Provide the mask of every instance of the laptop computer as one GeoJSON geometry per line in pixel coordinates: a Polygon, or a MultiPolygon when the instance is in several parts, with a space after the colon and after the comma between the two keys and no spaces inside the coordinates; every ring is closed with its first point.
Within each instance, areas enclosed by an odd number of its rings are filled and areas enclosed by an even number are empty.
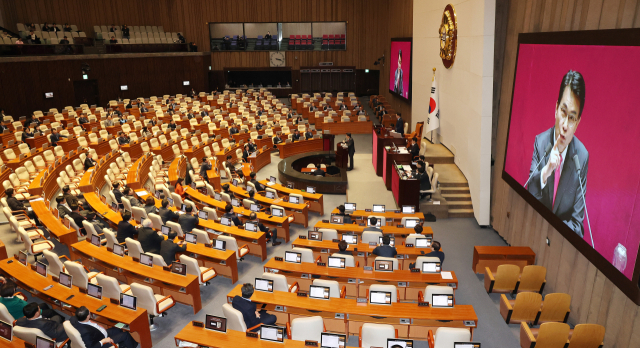
{"type": "Polygon", "coordinates": [[[321,334],[321,340],[320,344],[321,348],[344,348],[346,345],[346,335],[342,334],[339,334],[323,332],[321,334]]]}
{"type": "Polygon", "coordinates": [[[422,273],[440,273],[441,271],[441,263],[439,262],[423,262],[422,267],[422,273]]]}
{"type": "Polygon", "coordinates": [[[99,236],[95,235],[91,235],[91,244],[95,246],[100,247],[101,245],[101,241],[99,236]]]}
{"type": "Polygon", "coordinates": [[[269,325],[265,325],[263,324],[260,328],[260,339],[263,340],[276,342],[280,342],[280,343],[284,342],[284,327],[275,326],[269,325]]]}
{"type": "Polygon", "coordinates": [[[70,288],[72,287],[72,279],[73,277],[69,274],[62,272],[60,272],[59,275],[59,283],[64,286],[70,288]]]}
{"type": "Polygon", "coordinates": [[[215,316],[207,314],[206,316],[205,325],[205,329],[222,332],[226,332],[227,324],[227,319],[225,318],[215,316]]]}
{"type": "Polygon", "coordinates": [[[121,293],[120,296],[120,306],[124,307],[125,308],[130,309],[135,311],[137,308],[137,299],[135,296],[124,294],[126,293],[121,293]]]}
{"type": "Polygon", "coordinates": [[[152,267],[153,265],[153,257],[150,255],[143,253],[141,253],[140,256],[140,263],[146,266],[152,267]]]}
{"type": "Polygon", "coordinates": [[[308,239],[311,240],[322,241],[322,234],[324,233],[317,231],[308,231],[308,239]]]}
{"type": "Polygon", "coordinates": [[[344,216],[340,215],[332,215],[331,217],[331,221],[329,221],[333,224],[344,224],[344,216]]]}
{"type": "Polygon", "coordinates": [[[284,210],[280,208],[271,208],[271,212],[273,216],[279,217],[283,217],[284,215],[284,210]]]}
{"type": "Polygon", "coordinates": [[[301,253],[296,252],[286,251],[285,254],[285,262],[297,263],[301,263],[301,253]]]}
{"type": "Polygon", "coordinates": [[[87,286],[87,294],[92,297],[99,299],[102,299],[102,290],[103,292],[102,286],[97,285],[90,283],[88,283],[87,286]]]}
{"type": "Polygon", "coordinates": [[[12,341],[13,333],[13,325],[0,320],[0,338],[7,341],[11,342],[12,341]]]}
{"type": "Polygon", "coordinates": [[[306,191],[308,192],[306,193],[315,194],[316,192],[316,188],[311,186],[307,186],[306,191]]]}
{"type": "Polygon", "coordinates": [[[431,246],[431,239],[429,238],[416,238],[414,241],[414,246],[417,248],[427,248],[431,246]]]}
{"type": "Polygon", "coordinates": [[[195,234],[191,233],[185,233],[185,240],[187,243],[196,244],[197,242],[197,237],[195,234]]]}
{"type": "Polygon", "coordinates": [[[199,211],[198,213],[198,217],[201,219],[208,220],[208,212],[204,211],[199,211]]]}
{"type": "Polygon", "coordinates": [[[47,276],[47,265],[40,261],[37,261],[36,264],[36,273],[37,273],[46,278],[47,276]]]}
{"type": "Polygon", "coordinates": [[[477,342],[454,342],[453,348],[481,348],[481,343],[477,342]]]}
{"type": "Polygon", "coordinates": [[[294,204],[299,204],[299,197],[293,196],[289,196],[289,203],[294,204]]]}
{"type": "Polygon", "coordinates": [[[406,219],[405,222],[405,228],[413,228],[417,225],[418,225],[420,220],[418,219],[406,219]]]}
{"type": "Polygon", "coordinates": [[[173,261],[171,265],[171,272],[177,274],[184,276],[186,276],[187,268],[185,264],[178,262],[173,261]]]}
{"type": "Polygon", "coordinates": [[[373,268],[377,271],[392,272],[393,270],[393,261],[389,260],[375,260],[374,263],[375,268],[373,268]]]}
{"type": "Polygon", "coordinates": [[[408,340],[393,338],[388,338],[387,341],[387,347],[385,348],[413,348],[413,340],[408,340]]]}
{"type": "Polygon", "coordinates": [[[344,205],[345,209],[345,213],[349,214],[353,213],[356,209],[356,203],[349,203],[345,202],[344,205]]]}
{"type": "Polygon", "coordinates": [[[402,213],[405,214],[415,214],[415,206],[411,206],[403,205],[402,208],[402,213]]]}
{"type": "Polygon", "coordinates": [[[213,248],[218,250],[225,251],[226,249],[226,241],[215,239],[212,244],[212,246],[213,248]]]}
{"type": "Polygon", "coordinates": [[[227,226],[231,226],[232,224],[230,219],[226,217],[222,217],[220,221],[220,224],[227,226]]]}
{"type": "Polygon", "coordinates": [[[340,257],[330,256],[329,258],[328,256],[328,261],[327,263],[328,267],[333,268],[345,268],[346,266],[346,262],[344,257],[340,257]]]}
{"type": "Polygon", "coordinates": [[[357,244],[358,242],[358,240],[357,235],[347,234],[342,234],[342,240],[348,243],[349,244],[357,244]]]}
{"type": "Polygon", "coordinates": [[[370,294],[369,299],[371,304],[381,304],[390,305],[391,303],[391,292],[379,291],[370,291],[369,296],[370,294]]]}
{"type": "Polygon", "coordinates": [[[250,206],[250,211],[255,212],[259,212],[260,210],[259,206],[257,204],[253,203],[251,203],[250,206]]]}
{"type": "Polygon", "coordinates": [[[245,224],[245,230],[254,232],[258,232],[257,231],[258,226],[253,222],[247,221],[245,224]]]}
{"type": "Polygon", "coordinates": [[[309,298],[319,299],[323,299],[328,300],[330,297],[330,288],[328,287],[322,286],[310,285],[309,294],[309,298]]]}
{"type": "Polygon", "coordinates": [[[273,280],[266,279],[260,278],[255,278],[255,289],[258,291],[269,292],[273,292],[273,280]]]}
{"type": "Polygon", "coordinates": [[[385,213],[385,205],[375,205],[374,203],[372,211],[376,213],[385,213]]]}
{"type": "Polygon", "coordinates": [[[266,198],[271,199],[275,199],[275,195],[274,193],[270,191],[267,191],[265,192],[266,198]]]}
{"type": "Polygon", "coordinates": [[[55,341],[39,336],[36,336],[36,341],[35,348],[56,348],[56,344],[55,341]]]}
{"type": "Polygon", "coordinates": [[[432,294],[431,305],[431,307],[442,308],[453,308],[454,305],[453,296],[452,294],[432,294]]]}

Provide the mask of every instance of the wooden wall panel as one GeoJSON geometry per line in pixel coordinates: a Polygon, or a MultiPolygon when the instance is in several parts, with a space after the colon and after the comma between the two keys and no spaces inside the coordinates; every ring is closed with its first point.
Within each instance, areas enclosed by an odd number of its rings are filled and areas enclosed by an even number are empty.
{"type": "Polygon", "coordinates": [[[495,159],[492,188],[492,226],[510,245],[528,245],[537,253],[537,264],[544,265],[548,269],[546,292],[566,292],[572,296],[570,322],[574,324],[581,323],[596,323],[606,326],[605,347],[640,347],[640,308],[626,297],[614,284],[567,241],[515,192],[501,178],[504,159],[517,50],[517,37],[519,33],[532,32],[640,27],[640,4],[638,0],[510,0],[501,85],[498,112],[496,149],[493,155],[495,159]],[[545,244],[548,237],[551,245],[545,244]]]}

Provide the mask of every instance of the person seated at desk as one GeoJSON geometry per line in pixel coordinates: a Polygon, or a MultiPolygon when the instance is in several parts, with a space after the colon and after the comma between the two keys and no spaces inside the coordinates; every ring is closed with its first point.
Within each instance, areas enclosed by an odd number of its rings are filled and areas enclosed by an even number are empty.
{"type": "Polygon", "coordinates": [[[360,109],[359,113],[358,111],[358,115],[365,115],[365,111],[363,109],[360,109]]]}
{"type": "MultiPolygon", "coordinates": [[[[5,306],[14,319],[19,319],[24,317],[23,308],[28,305],[28,303],[16,296],[17,284],[11,280],[1,279],[5,282],[0,289],[0,303],[5,306]]],[[[59,322],[63,321],[62,317],[55,311],[50,308],[48,304],[42,303],[38,305],[41,309],[42,316],[45,318],[53,318],[59,322]]]]}
{"type": "Polygon", "coordinates": [[[309,128],[307,128],[306,132],[304,134],[305,138],[308,140],[313,138],[313,134],[309,128]]]}
{"type": "Polygon", "coordinates": [[[444,262],[445,256],[445,254],[441,251],[441,243],[437,241],[432,242],[432,247],[433,251],[429,253],[424,255],[424,256],[433,257],[437,257],[440,259],[441,265],[442,266],[444,262]]]}
{"type": "Polygon", "coordinates": [[[134,238],[138,233],[137,229],[132,225],[128,222],[131,220],[131,212],[127,211],[122,211],[121,214],[122,220],[118,223],[116,237],[119,243],[125,242],[126,238],[134,238]]]}
{"type": "Polygon", "coordinates": [[[377,227],[378,219],[377,217],[371,216],[369,219],[370,226],[365,228],[363,231],[367,231],[382,232],[382,229],[377,227]]]}
{"type": "Polygon", "coordinates": [[[128,103],[125,107],[125,109],[132,109],[133,107],[132,102],[134,101],[130,100],[129,101],[128,103]]]}
{"type": "Polygon", "coordinates": [[[36,222],[36,225],[41,225],[39,220],[34,212],[32,211],[28,202],[24,203],[20,201],[14,197],[14,188],[9,188],[5,190],[6,197],[6,201],[9,208],[13,211],[24,211],[28,217],[36,222]]]}
{"type": "MultiPolygon", "coordinates": [[[[110,44],[117,44],[118,42],[116,38],[114,37],[116,36],[112,36],[110,40],[109,41],[110,44]]],[[[126,106],[128,107],[126,108],[132,108],[128,106],[132,105],[130,104],[126,106]]]]}
{"type": "Polygon", "coordinates": [[[317,107],[314,106],[316,105],[311,104],[309,108],[309,112],[312,112],[317,111],[317,107]]]}
{"type": "Polygon", "coordinates": [[[300,134],[298,129],[295,129],[293,134],[292,135],[292,140],[295,141],[299,141],[300,139],[300,134]]]}
{"type": "Polygon", "coordinates": [[[76,310],[75,315],[70,318],[69,320],[71,324],[80,334],[83,343],[86,348],[102,348],[113,347],[115,343],[121,348],[134,348],[138,346],[138,344],[133,338],[129,332],[114,327],[106,329],[101,325],[91,320],[90,312],[85,306],[81,306],[76,310]]]}
{"type": "Polygon", "coordinates": [[[204,109],[200,112],[200,116],[202,117],[209,116],[209,114],[207,110],[205,109],[204,109]]]}
{"type": "Polygon", "coordinates": [[[287,113],[287,119],[293,119],[294,115],[291,110],[287,113]]]}
{"type": "Polygon", "coordinates": [[[327,111],[332,110],[331,106],[327,104],[325,104],[323,108],[323,111],[327,111]]]}
{"type": "Polygon", "coordinates": [[[374,249],[372,253],[377,256],[388,257],[395,257],[397,254],[396,248],[391,246],[390,245],[390,238],[387,234],[382,237],[382,245],[379,246],[374,249]]]}
{"type": "Polygon", "coordinates": [[[62,218],[66,215],[70,213],[71,213],[72,210],[70,208],[66,203],[65,197],[60,195],[56,197],[56,202],[57,204],[56,209],[58,210],[58,214],[60,218],[62,218]]]}
{"type": "Polygon", "coordinates": [[[112,114],[108,114],[106,120],[103,121],[106,128],[107,127],[113,127],[114,125],[112,114]]]}
{"type": "Polygon", "coordinates": [[[257,303],[250,301],[254,291],[253,285],[249,283],[244,283],[241,288],[241,292],[242,296],[235,296],[232,301],[232,307],[242,313],[247,329],[257,333],[260,324],[269,325],[274,325],[277,319],[276,315],[268,314],[265,309],[257,310],[257,303]]]}
{"type": "MultiPolygon", "coordinates": [[[[177,244],[173,242],[177,236],[177,232],[172,230],[168,234],[168,238],[161,242],[160,254],[163,258],[166,264],[171,265],[176,259],[175,254],[181,252],[186,252],[187,246],[183,240],[177,244]]],[[[196,219],[198,218],[192,217],[196,219]]],[[[183,230],[183,232],[187,232],[183,230]]]]}
{"type": "Polygon", "coordinates": [[[148,217],[141,222],[142,227],[138,228],[138,240],[144,252],[153,253],[157,254],[160,252],[161,242],[165,240],[162,232],[153,230],[153,225],[152,221],[148,217]]]}
{"type": "Polygon", "coordinates": [[[160,208],[158,213],[157,213],[161,218],[164,225],[168,221],[173,221],[179,218],[180,215],[168,208],[169,204],[168,198],[164,198],[161,203],[161,208],[160,208]]]}
{"type": "Polygon", "coordinates": [[[282,139],[280,137],[280,132],[277,132],[272,139],[274,145],[273,146],[274,149],[277,149],[277,144],[278,144],[282,143],[282,139]]]}
{"type": "MultiPolygon", "coordinates": [[[[94,214],[87,214],[88,218],[80,214],[80,205],[71,203],[69,205],[71,212],[67,213],[68,217],[72,218],[77,227],[80,229],[79,233],[83,236],[87,234],[82,221],[87,221],[89,222],[95,218],[94,214]],[[92,219],[88,219],[89,216],[92,219]]],[[[97,230],[98,233],[102,232],[97,230]]]]}
{"type": "Polygon", "coordinates": [[[130,29],[126,26],[128,25],[124,24],[121,29],[122,31],[122,37],[126,39],[129,39],[130,37],[130,29]]]}
{"type": "Polygon", "coordinates": [[[118,143],[120,145],[130,144],[130,140],[127,135],[123,132],[119,132],[118,143]]]}
{"type": "Polygon", "coordinates": [[[145,202],[144,209],[147,215],[151,213],[158,214],[158,209],[155,205],[155,199],[151,196],[150,196],[146,198],[145,202]]]}
{"type": "Polygon", "coordinates": [[[44,318],[42,314],[39,306],[36,302],[31,302],[22,309],[24,316],[20,318],[16,321],[15,326],[38,329],[47,336],[59,342],[65,341],[68,337],[62,324],[64,318],[59,315],[56,315],[50,318],[44,318]]]}
{"type": "MultiPolygon", "coordinates": [[[[252,212],[249,217],[249,220],[246,222],[250,222],[256,225],[257,225],[259,231],[265,233],[266,239],[267,241],[271,240],[272,246],[276,246],[281,244],[282,243],[277,241],[277,231],[274,227],[274,229],[270,229],[260,222],[257,218],[257,214],[254,212],[252,212]]],[[[252,194],[255,191],[251,191],[252,194]]]]}
{"type": "Polygon", "coordinates": [[[183,199],[185,199],[185,191],[183,186],[184,178],[180,177],[179,177],[176,182],[174,193],[178,194],[183,199]]]}
{"type": "Polygon", "coordinates": [[[341,104],[339,108],[339,110],[348,110],[347,106],[345,104],[341,104]]]}
{"type": "MultiPolygon", "coordinates": [[[[419,166],[417,171],[414,176],[416,179],[420,181],[420,191],[431,190],[432,186],[431,183],[431,179],[423,166],[419,166]]],[[[420,195],[420,198],[423,199],[429,194],[425,193],[420,195]]]]}
{"type": "Polygon", "coordinates": [[[235,174],[236,174],[236,170],[235,165],[232,161],[232,157],[231,155],[227,155],[226,161],[224,163],[225,165],[229,170],[232,175],[235,174]]]}
{"type": "Polygon", "coordinates": [[[89,121],[86,114],[81,114],[80,118],[79,116],[78,123],[81,125],[87,123],[89,123],[89,121]]]}
{"type": "Polygon", "coordinates": [[[171,119],[168,125],[168,127],[171,131],[175,131],[177,127],[177,125],[176,125],[174,120],[172,119],[171,119]]]}
{"type": "Polygon", "coordinates": [[[24,130],[21,137],[21,141],[24,143],[26,143],[26,139],[30,138],[34,138],[35,134],[35,130],[29,124],[24,130]]]}
{"type": "Polygon", "coordinates": [[[410,145],[408,146],[408,150],[411,154],[413,158],[413,159],[417,159],[419,155],[420,151],[420,146],[418,145],[418,141],[416,137],[413,137],[410,142],[410,145]]]}
{"type": "Polygon", "coordinates": [[[121,206],[122,204],[121,198],[123,197],[123,193],[122,192],[119,188],[120,184],[118,182],[114,182],[116,183],[113,183],[113,188],[112,192],[114,195],[117,203],[121,206]]]}
{"type": "Polygon", "coordinates": [[[256,125],[255,127],[257,131],[261,131],[265,125],[263,121],[257,121],[256,125]]]}
{"type": "Polygon", "coordinates": [[[238,134],[239,132],[239,130],[235,124],[233,124],[229,130],[229,134],[231,135],[238,134]]]}
{"type": "Polygon", "coordinates": [[[200,169],[199,174],[201,178],[205,183],[209,183],[210,181],[208,175],[208,171],[212,170],[213,168],[212,164],[211,163],[207,157],[205,157],[207,156],[203,157],[202,162],[200,166],[200,169]]]}
{"type": "Polygon", "coordinates": [[[352,252],[348,251],[346,251],[348,247],[348,243],[346,241],[342,240],[339,243],[338,241],[338,246],[339,252],[338,250],[337,254],[348,255],[353,255],[352,252]]]}
{"type": "Polygon", "coordinates": [[[148,112],[148,109],[146,108],[144,103],[141,103],[139,108],[139,112],[142,113],[148,112]]]}
{"type": "Polygon", "coordinates": [[[231,204],[227,203],[224,209],[226,211],[225,212],[222,216],[222,217],[227,218],[231,220],[235,226],[239,226],[243,224],[242,223],[235,213],[233,211],[233,207],[231,204]]]}
{"type": "Polygon", "coordinates": [[[189,110],[187,114],[187,118],[190,119],[196,118],[195,117],[191,110],[189,110]]]}
{"type": "Polygon", "coordinates": [[[250,138],[247,144],[248,144],[249,149],[249,153],[252,153],[257,151],[258,149],[256,143],[255,144],[255,139],[250,138]]]}
{"type": "Polygon", "coordinates": [[[343,218],[343,222],[344,224],[348,224],[352,223],[351,217],[350,215],[345,213],[345,209],[344,205],[339,205],[337,208],[339,212],[336,214],[335,215],[341,216],[345,217],[343,218]]]}
{"type": "Polygon", "coordinates": [[[256,181],[256,174],[255,172],[251,172],[249,176],[250,176],[250,182],[255,186],[256,190],[260,192],[265,191],[265,186],[261,184],[257,179],[256,181]]]}
{"type": "Polygon", "coordinates": [[[72,32],[72,28],[71,27],[68,23],[65,23],[63,29],[63,31],[68,32],[72,32]]]}
{"type": "Polygon", "coordinates": [[[97,163],[91,156],[87,156],[85,159],[84,164],[84,170],[86,171],[90,168],[94,167],[97,163]]]}
{"type": "Polygon", "coordinates": [[[123,190],[123,195],[130,201],[131,207],[139,207],[142,205],[141,204],[135,193],[131,188],[127,187],[126,186],[123,190]]]}
{"type": "Polygon", "coordinates": [[[57,146],[58,140],[59,142],[61,138],[67,138],[67,136],[65,136],[59,133],[57,128],[52,128],[51,131],[50,140],[52,148],[53,147],[57,146]]]}
{"type": "Polygon", "coordinates": [[[69,44],[69,40],[68,40],[67,36],[64,36],[62,40],[59,41],[59,44],[69,44]]]}
{"type": "Polygon", "coordinates": [[[188,233],[192,231],[197,226],[199,222],[199,218],[193,215],[193,207],[190,205],[186,205],[185,210],[185,214],[181,214],[178,219],[178,223],[181,227],[183,233],[188,233]]]}
{"type": "Polygon", "coordinates": [[[243,157],[243,162],[247,163],[248,162],[248,158],[250,154],[251,153],[249,144],[247,143],[245,143],[243,147],[243,152],[242,159],[243,157]]]}
{"type": "Polygon", "coordinates": [[[305,123],[303,118],[300,114],[295,120],[294,118],[293,124],[296,125],[304,124],[305,123]]]}

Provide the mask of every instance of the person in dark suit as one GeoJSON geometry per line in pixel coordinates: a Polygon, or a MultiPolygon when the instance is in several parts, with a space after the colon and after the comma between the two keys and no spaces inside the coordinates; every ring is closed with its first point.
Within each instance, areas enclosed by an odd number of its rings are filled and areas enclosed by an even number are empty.
{"type": "Polygon", "coordinates": [[[144,252],[148,252],[157,254],[160,252],[161,242],[165,240],[161,232],[153,230],[153,224],[151,220],[147,218],[142,221],[142,227],[138,229],[138,239],[144,252]]]}
{"type": "Polygon", "coordinates": [[[9,127],[10,121],[1,121],[0,126],[0,133],[4,132],[5,130],[9,130],[9,127]]]}
{"type": "Polygon", "coordinates": [[[86,348],[105,348],[112,347],[115,343],[121,348],[134,348],[138,346],[138,344],[133,338],[129,332],[114,327],[106,329],[99,324],[90,320],[90,312],[85,306],[81,306],[76,311],[75,316],[71,317],[69,320],[72,325],[80,334],[83,342],[86,348]]]}
{"type": "Polygon", "coordinates": [[[130,38],[130,30],[127,26],[126,24],[124,25],[123,25],[121,29],[122,31],[122,37],[128,39],[130,38]]]}
{"type": "Polygon", "coordinates": [[[86,171],[90,168],[95,166],[98,163],[90,157],[92,156],[88,156],[85,158],[84,165],[84,170],[86,171]]]}
{"type": "Polygon", "coordinates": [[[176,130],[177,126],[175,123],[175,122],[172,118],[169,123],[168,128],[172,131],[176,130]]]}
{"type": "Polygon", "coordinates": [[[66,185],[62,188],[62,192],[64,197],[66,201],[69,206],[73,205],[77,205],[82,206],[82,202],[77,197],[71,193],[70,186],[66,185]]]}
{"type": "Polygon", "coordinates": [[[202,179],[205,183],[209,183],[208,171],[212,170],[212,168],[213,168],[211,163],[206,156],[204,156],[202,162],[200,166],[200,170],[199,174],[202,179]]]}
{"type": "Polygon", "coordinates": [[[243,155],[242,153],[243,162],[248,162],[248,158],[250,154],[251,150],[250,152],[249,144],[247,143],[245,143],[243,147],[243,155]]]}
{"type": "Polygon", "coordinates": [[[209,116],[209,114],[206,109],[204,109],[200,112],[200,116],[202,117],[209,116]]]}
{"type": "Polygon", "coordinates": [[[227,203],[225,207],[225,213],[221,216],[229,219],[233,222],[235,226],[238,226],[242,225],[242,224],[238,217],[233,212],[233,207],[231,204],[227,203]]]}
{"type": "Polygon", "coordinates": [[[233,308],[241,312],[246,325],[247,329],[253,332],[258,332],[260,324],[269,325],[275,325],[277,318],[275,315],[269,314],[263,308],[258,312],[256,303],[250,300],[254,292],[253,284],[246,283],[241,286],[241,292],[242,296],[235,296],[232,301],[233,308]]]}
{"type": "MultiPolygon", "coordinates": [[[[110,40],[109,41],[110,44],[117,44],[118,42],[116,38],[114,37],[116,36],[112,36],[110,40]]],[[[125,107],[128,109],[130,109],[131,108],[131,104],[129,104],[125,107]]]]}
{"type": "Polygon", "coordinates": [[[65,198],[62,196],[57,196],[56,199],[58,214],[61,218],[70,213],[71,213],[71,209],[66,204],[65,198]]]}
{"type": "MultiPolygon", "coordinates": [[[[133,107],[132,102],[133,102],[131,99],[125,107],[125,109],[132,109],[133,107]]],[[[113,36],[111,40],[112,41],[114,41],[114,38],[113,36]]],[[[117,39],[116,41],[115,39],[116,42],[110,42],[113,43],[117,43],[117,39]]]]}
{"type": "Polygon", "coordinates": [[[82,235],[86,235],[87,233],[84,227],[83,222],[83,221],[87,221],[91,222],[87,219],[87,217],[81,215],[80,212],[80,208],[78,204],[70,204],[69,206],[71,210],[71,212],[67,215],[72,218],[77,227],[79,228],[82,235]]]}
{"type": "Polygon", "coordinates": [[[348,243],[346,241],[342,240],[338,242],[338,246],[339,252],[338,250],[337,254],[344,255],[349,255],[353,256],[352,252],[348,251],[346,251],[348,247],[348,243]]]}
{"type": "Polygon", "coordinates": [[[265,34],[264,39],[269,40],[271,39],[272,35],[271,36],[270,31],[268,31],[266,35],[265,34]]]}
{"type": "Polygon", "coordinates": [[[404,93],[403,92],[403,80],[402,59],[402,50],[399,50],[398,55],[398,63],[397,68],[394,75],[395,75],[394,80],[394,92],[399,94],[404,97],[405,97],[404,93]]]}
{"type": "Polygon", "coordinates": [[[375,255],[385,257],[394,257],[398,254],[395,247],[390,246],[390,238],[388,235],[384,235],[382,239],[382,245],[378,246],[371,252],[375,255]]]}
{"type": "MultiPolygon", "coordinates": [[[[167,265],[171,265],[171,263],[175,261],[175,254],[179,252],[185,252],[187,247],[184,240],[177,244],[173,242],[177,236],[177,232],[171,230],[168,235],[168,239],[162,241],[159,255],[160,254],[164,260],[167,265]]],[[[197,220],[197,218],[193,217],[194,218],[197,220]]],[[[183,230],[183,232],[187,232],[183,230]]]]}
{"type": "Polygon", "coordinates": [[[180,215],[178,219],[178,224],[180,224],[183,233],[187,233],[192,232],[193,228],[197,227],[199,220],[197,216],[193,216],[193,208],[191,205],[187,205],[185,209],[185,214],[180,215]]]}
{"type": "Polygon", "coordinates": [[[363,231],[369,231],[378,232],[382,232],[382,229],[377,227],[376,226],[378,222],[378,218],[377,218],[373,216],[369,217],[369,222],[370,226],[366,227],[363,231]]]}
{"type": "Polygon", "coordinates": [[[125,134],[124,132],[119,132],[118,143],[120,145],[122,145],[129,144],[130,140],[125,134]]]}
{"type": "Polygon", "coordinates": [[[295,129],[293,134],[292,136],[292,140],[295,141],[299,141],[300,139],[300,134],[298,129],[295,129]]]}
{"type": "Polygon", "coordinates": [[[445,254],[441,251],[440,252],[441,247],[441,243],[437,241],[433,241],[432,246],[433,251],[429,253],[424,255],[424,256],[431,257],[437,257],[440,259],[441,265],[442,267],[445,258],[445,254]]]}
{"type": "Polygon", "coordinates": [[[308,140],[313,138],[313,134],[309,128],[307,128],[306,132],[304,134],[305,138],[308,140]]]}
{"type": "Polygon", "coordinates": [[[235,124],[233,124],[229,130],[229,134],[231,135],[239,133],[239,131],[235,124]]]}
{"type": "Polygon", "coordinates": [[[277,144],[281,143],[282,141],[280,137],[280,134],[276,134],[272,139],[274,145],[273,146],[274,149],[277,149],[277,144]]]}
{"type": "Polygon", "coordinates": [[[404,136],[404,122],[401,116],[401,113],[397,113],[396,116],[396,118],[395,131],[403,136],[404,136]]]}
{"type": "Polygon", "coordinates": [[[27,328],[33,328],[41,330],[44,334],[57,341],[57,342],[61,342],[67,339],[68,337],[62,324],[65,319],[58,315],[48,319],[45,319],[41,314],[41,310],[37,303],[31,302],[24,307],[23,310],[24,317],[18,319],[14,325],[27,328]]]}
{"type": "Polygon", "coordinates": [[[138,207],[142,206],[134,191],[129,187],[124,187],[123,192],[124,197],[128,199],[130,203],[131,207],[138,207]]]}
{"type": "Polygon", "coordinates": [[[53,147],[57,146],[58,141],[62,138],[67,138],[67,136],[62,135],[58,132],[57,128],[52,128],[51,130],[51,134],[50,138],[51,146],[53,147]]]}
{"type": "Polygon", "coordinates": [[[142,113],[148,112],[148,110],[145,106],[145,104],[141,103],[140,105],[139,112],[142,113]]]}
{"type": "Polygon", "coordinates": [[[418,145],[418,141],[416,137],[413,137],[409,146],[408,147],[409,152],[411,153],[413,158],[415,159],[419,156],[420,150],[420,146],[418,145]]]}
{"type": "Polygon", "coordinates": [[[167,221],[171,221],[175,220],[179,218],[179,214],[176,213],[172,210],[168,208],[169,202],[166,198],[162,200],[161,207],[159,210],[158,214],[161,218],[164,225],[167,221]]]}
{"type": "Polygon", "coordinates": [[[349,162],[348,171],[353,170],[354,164],[354,158],[353,158],[355,151],[355,147],[353,138],[351,137],[351,133],[346,133],[347,137],[345,139],[342,143],[347,146],[349,157],[349,162]]]}
{"type": "Polygon", "coordinates": [[[121,212],[122,220],[118,224],[116,236],[119,244],[125,242],[126,238],[132,238],[138,234],[138,230],[132,225],[128,222],[131,220],[131,213],[127,211],[121,212]]]}
{"type": "Polygon", "coordinates": [[[265,186],[258,182],[260,181],[256,180],[256,174],[255,172],[251,172],[250,175],[250,181],[255,187],[257,191],[265,191],[265,186]]]}
{"type": "Polygon", "coordinates": [[[41,41],[39,37],[35,35],[33,31],[31,31],[29,35],[26,37],[27,41],[31,44],[41,44],[41,41]]]}
{"type": "Polygon", "coordinates": [[[62,40],[59,41],[59,44],[69,44],[69,40],[68,40],[67,36],[64,36],[62,40]]]}
{"type": "Polygon", "coordinates": [[[252,212],[249,217],[249,220],[246,222],[250,222],[256,225],[257,225],[259,231],[264,232],[267,240],[271,240],[272,244],[272,246],[276,246],[281,244],[282,243],[277,241],[277,231],[274,227],[274,229],[270,229],[260,222],[259,221],[255,212],[252,212]]]}
{"type": "MultiPolygon", "coordinates": [[[[26,127],[23,132],[22,135],[21,139],[23,143],[26,143],[26,139],[30,138],[34,138],[35,134],[35,130],[30,126],[26,126],[26,127]]],[[[25,124],[26,125],[27,125],[26,121],[25,124]]]]}
{"type": "Polygon", "coordinates": [[[117,183],[113,183],[113,189],[112,191],[118,204],[121,205],[122,203],[121,198],[124,196],[122,192],[119,188],[119,183],[115,182],[117,183]]]}
{"type": "MultiPolygon", "coordinates": [[[[414,175],[413,175],[416,179],[420,181],[420,190],[423,191],[427,190],[431,190],[432,186],[431,183],[431,179],[426,171],[426,168],[418,164],[418,168],[414,175]]],[[[429,194],[421,194],[421,199],[427,196],[429,194]]]]}
{"type": "Polygon", "coordinates": [[[352,222],[351,216],[350,215],[345,213],[345,207],[344,205],[340,205],[336,208],[338,209],[338,213],[334,215],[343,216],[343,220],[344,224],[351,224],[352,222]]]}
{"type": "Polygon", "coordinates": [[[569,71],[563,78],[556,105],[555,118],[555,126],[536,136],[530,170],[530,178],[527,189],[536,198],[541,202],[577,234],[584,238],[584,227],[583,223],[585,206],[582,193],[587,191],[587,178],[589,154],[584,145],[575,135],[577,129],[580,123],[585,101],[585,85],[582,75],[576,71],[569,71]],[[576,168],[575,157],[577,155],[581,168],[576,168]],[[552,146],[551,152],[547,153],[546,146],[552,146]],[[580,169],[580,177],[576,171],[580,169]]]}
{"type": "Polygon", "coordinates": [[[86,114],[82,113],[84,114],[81,114],[78,120],[78,123],[81,125],[87,123],[89,123],[89,121],[86,114]]]}

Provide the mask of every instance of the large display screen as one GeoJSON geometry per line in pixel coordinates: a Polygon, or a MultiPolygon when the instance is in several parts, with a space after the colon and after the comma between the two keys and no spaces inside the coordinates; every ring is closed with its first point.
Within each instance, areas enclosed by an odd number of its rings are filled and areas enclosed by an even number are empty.
{"type": "MultiPolygon", "coordinates": [[[[580,44],[567,44],[567,33],[562,40],[551,39],[554,44],[524,43],[520,40],[516,69],[510,122],[503,177],[568,239],[597,265],[601,263],[607,277],[619,278],[602,259],[606,260],[629,280],[633,279],[640,241],[640,120],[637,115],[640,105],[640,64],[640,47],[611,44],[622,40],[612,32],[608,45],[582,44],[590,40],[581,35],[580,44]],[[587,245],[597,251],[602,258],[588,250],[587,245]]],[[[592,40],[606,41],[606,32],[596,32],[592,40]]],[[[626,282],[614,280],[618,286],[626,282]]]]}
{"type": "Polygon", "coordinates": [[[389,80],[389,90],[394,93],[408,100],[410,99],[410,90],[412,46],[411,39],[391,39],[390,59],[389,64],[390,69],[389,80]]]}

